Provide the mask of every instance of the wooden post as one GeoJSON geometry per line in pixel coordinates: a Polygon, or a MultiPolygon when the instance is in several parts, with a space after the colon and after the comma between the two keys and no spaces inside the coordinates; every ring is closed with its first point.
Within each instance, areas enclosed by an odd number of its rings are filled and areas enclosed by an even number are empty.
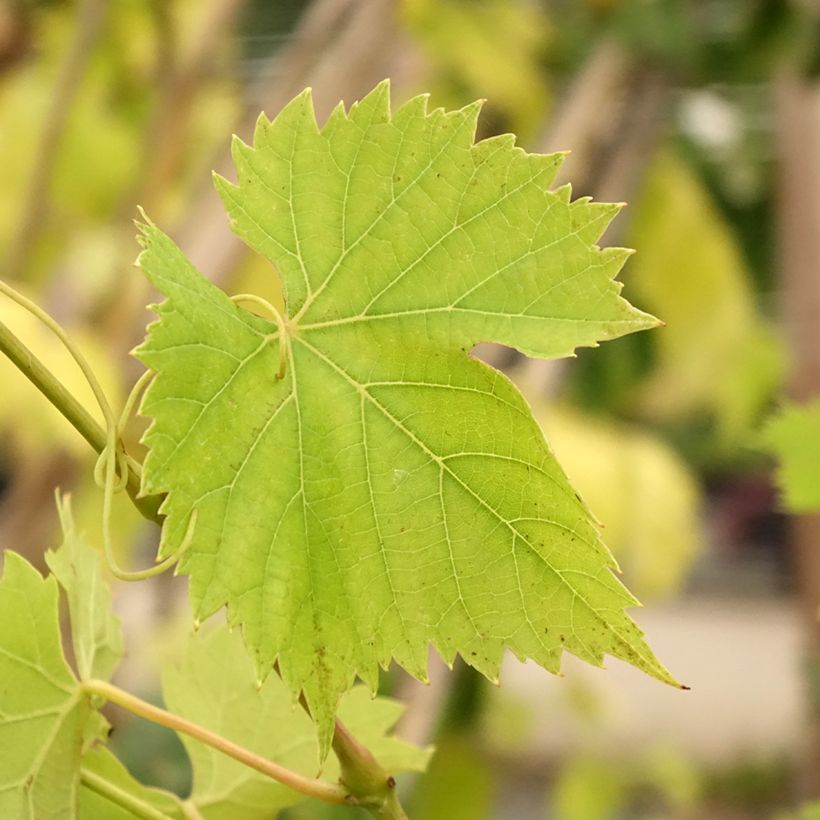
{"type": "MultiPolygon", "coordinates": [[[[820,394],[820,82],[790,75],[781,77],[777,90],[777,134],[779,153],[778,208],[779,256],[782,318],[790,354],[789,396],[800,403],[820,394]]],[[[800,787],[805,797],[820,797],[820,617],[820,515],[794,515],[791,527],[791,540],[800,614],[805,634],[807,705],[807,741],[800,787]]]]}

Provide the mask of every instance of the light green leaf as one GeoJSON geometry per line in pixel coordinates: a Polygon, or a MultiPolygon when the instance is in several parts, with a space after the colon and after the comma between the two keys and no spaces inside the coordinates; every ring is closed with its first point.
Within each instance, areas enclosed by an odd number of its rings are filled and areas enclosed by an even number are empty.
{"type": "Polygon", "coordinates": [[[820,511],[820,398],[812,403],[805,406],[794,405],[787,407],[766,426],[761,437],[763,446],[775,453],[780,460],[780,467],[778,471],[778,481],[782,489],[785,503],[789,510],[797,513],[820,511]]]}
{"type": "Polygon", "coordinates": [[[99,554],[87,544],[75,529],[69,500],[57,498],[57,503],[63,534],[63,542],[58,550],[46,552],[46,563],[65,592],[68,602],[73,646],[79,675],[82,680],[93,678],[108,679],[118,664],[123,654],[123,637],[119,618],[112,613],[111,592],[103,577],[99,554]]]}
{"type": "Polygon", "coordinates": [[[58,616],[58,586],[53,578],[45,579],[19,555],[6,550],[0,589],[0,817],[27,820],[71,818],[75,816],[80,761],[86,725],[92,711],[62,654],[58,616]]]}
{"type": "MultiPolygon", "coordinates": [[[[84,778],[90,773],[103,781],[111,788],[124,795],[126,799],[130,799],[173,818],[185,818],[180,799],[175,795],[164,790],[145,786],[134,778],[120,761],[107,749],[99,747],[92,750],[83,757],[82,763],[84,778]]],[[[80,791],[79,808],[79,820],[134,820],[134,813],[112,801],[109,797],[103,796],[84,782],[80,791]]]]}
{"type": "MultiPolygon", "coordinates": [[[[217,732],[267,758],[309,776],[316,775],[317,744],[315,727],[277,675],[271,675],[260,688],[255,683],[255,669],[238,633],[222,627],[208,635],[193,635],[178,666],[166,669],[163,678],[164,697],[170,710],[217,732]]],[[[191,759],[194,771],[194,783],[191,800],[206,820],[267,820],[279,809],[304,799],[288,788],[185,735],[180,735],[191,759]]],[[[404,709],[399,703],[383,698],[372,699],[364,687],[357,686],[341,700],[339,714],[353,734],[366,745],[388,772],[424,769],[431,751],[417,748],[388,735],[404,709]]],[[[335,758],[330,758],[322,775],[328,780],[337,780],[339,773],[335,758]]]]}
{"type": "Polygon", "coordinates": [[[645,430],[595,416],[585,416],[571,409],[552,406],[541,408],[536,405],[535,412],[570,479],[593,513],[604,523],[607,540],[631,588],[645,600],[668,597],[680,589],[705,543],[701,522],[701,494],[691,468],[659,437],[645,430]]]}
{"type": "Polygon", "coordinates": [[[668,326],[653,337],[654,365],[639,393],[644,412],[652,419],[674,419],[706,413],[715,417],[718,443],[728,452],[747,443],[781,380],[786,358],[777,334],[757,309],[752,276],[734,232],[697,176],[678,155],[664,147],[652,163],[637,206],[630,238],[640,250],[630,271],[630,286],[649,308],[663,317],[668,326]]]}
{"type": "Polygon", "coordinates": [[[217,180],[236,232],[279,270],[286,300],[286,375],[278,380],[281,339],[276,324],[240,309],[198,273],[169,239],[151,224],[143,228],[142,269],[167,298],[137,356],[158,374],[143,400],[142,413],[153,418],[143,478],[145,493],[168,492],[161,554],[177,550],[194,508],[198,514],[195,536],[179,568],[190,576],[193,607],[201,620],[228,603],[230,622],[240,624],[262,677],[276,663],[292,693],[303,691],[319,726],[323,752],[328,749],[336,703],[358,675],[374,689],[379,668],[393,659],[423,678],[430,642],[450,661],[456,653],[494,680],[505,646],[557,672],[564,648],[597,665],[610,653],[667,682],[674,682],[622,609],[636,602],[611,573],[613,561],[554,459],[524,400],[503,376],[467,355],[477,341],[503,342],[533,356],[554,357],[657,323],[621,299],[615,276],[629,252],[594,245],[619,206],[570,201],[568,188],[547,192],[561,156],[528,155],[507,135],[473,144],[478,104],[453,112],[427,112],[423,96],[390,113],[386,83],[348,111],[338,106],[320,132],[306,91],[271,121],[260,118],[252,148],[235,141],[239,187],[217,180]]]}

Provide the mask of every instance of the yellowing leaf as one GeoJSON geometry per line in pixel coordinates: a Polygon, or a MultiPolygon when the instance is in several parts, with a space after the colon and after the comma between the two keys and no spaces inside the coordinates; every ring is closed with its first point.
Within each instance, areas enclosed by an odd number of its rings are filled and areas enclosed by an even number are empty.
{"type": "Polygon", "coordinates": [[[603,532],[630,585],[641,597],[652,598],[667,596],[679,589],[704,542],[700,526],[700,492],[692,472],[668,445],[650,433],[611,421],[584,417],[567,409],[551,408],[539,416],[556,455],[565,468],[570,479],[597,518],[602,522],[603,532]]]}
{"type": "Polygon", "coordinates": [[[611,573],[613,561],[550,452],[525,402],[505,377],[466,355],[479,340],[503,343],[535,356],[554,357],[657,323],[621,298],[614,278],[629,252],[594,245],[619,207],[569,199],[569,190],[547,191],[561,157],[525,154],[508,135],[473,144],[478,107],[428,112],[421,96],[391,114],[386,83],[348,111],[339,106],[320,131],[307,92],[295,98],[272,123],[260,118],[253,147],[234,143],[239,185],[217,181],[236,232],[279,270],[287,315],[279,324],[246,312],[200,275],[172,242],[153,225],[143,227],[142,269],[167,298],[137,356],[157,373],[141,405],[150,424],[143,491],[167,494],[161,554],[176,551],[195,509],[197,529],[179,568],[191,576],[191,596],[198,619],[228,604],[230,622],[240,624],[262,677],[277,663],[291,693],[304,692],[327,752],[338,698],[359,676],[374,690],[379,670],[393,659],[423,678],[430,642],[450,661],[456,653],[494,679],[505,647],[556,672],[565,649],[594,664],[610,653],[674,684],[623,610],[636,602],[611,573]]]}
{"type": "Polygon", "coordinates": [[[631,239],[640,250],[630,270],[630,284],[650,308],[662,316],[667,325],[652,338],[657,348],[657,362],[641,397],[645,411],[655,417],[679,418],[686,413],[706,412],[716,419],[723,442],[736,447],[757,426],[759,415],[778,384],[783,370],[783,352],[772,329],[764,322],[756,307],[748,269],[736,241],[706,192],[684,162],[668,150],[657,157],[637,206],[631,239]]]}

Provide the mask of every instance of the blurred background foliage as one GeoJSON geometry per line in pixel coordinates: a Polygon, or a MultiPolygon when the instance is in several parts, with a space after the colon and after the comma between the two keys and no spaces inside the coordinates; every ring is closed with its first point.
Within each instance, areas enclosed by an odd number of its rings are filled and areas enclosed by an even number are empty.
{"type": "MultiPolygon", "coordinates": [[[[12,0],[0,0],[0,274],[46,307],[82,345],[116,407],[140,372],[127,353],[140,339],[152,295],[131,264],[137,252],[132,224],[138,204],[171,231],[203,272],[231,292],[250,291],[281,301],[273,272],[232,238],[210,182],[211,168],[230,174],[228,148],[232,132],[247,138],[260,108],[271,116],[303,86],[312,85],[321,118],[340,99],[350,102],[390,75],[396,101],[430,91],[432,104],[453,107],[486,98],[480,137],[513,130],[527,150],[571,150],[560,177],[576,194],[629,203],[602,241],[639,249],[622,276],[630,301],[664,319],[666,327],[617,341],[568,361],[536,364],[511,351],[482,344],[476,353],[507,372],[527,395],[557,455],[598,521],[631,589],[650,606],[637,616],[658,652],[694,691],[671,694],[617,666],[603,674],[569,662],[562,680],[511,659],[498,691],[458,663],[452,675],[432,659],[432,686],[421,688],[395,669],[384,675],[384,689],[408,701],[404,735],[439,747],[428,775],[402,784],[412,816],[425,820],[496,818],[790,818],[819,816],[807,801],[820,795],[820,688],[814,683],[820,642],[816,614],[820,591],[819,450],[817,406],[765,423],[785,396],[806,403],[820,390],[820,8],[809,0],[12,0]],[[795,514],[788,517],[774,484],[770,448],[799,483],[795,514]]],[[[57,540],[52,488],[72,489],[78,519],[91,540],[99,536],[98,492],[90,479],[93,455],[74,431],[4,359],[0,364],[0,543],[37,561],[57,540]]],[[[158,671],[190,626],[181,579],[165,578],[118,591],[117,603],[129,630],[129,660],[121,673],[128,687],[156,697],[158,671]]],[[[118,717],[113,744],[136,777],[185,792],[190,775],[181,746],[169,734],[118,717]]],[[[0,302],[0,317],[92,411],[88,389],[54,338],[12,305],[0,302]]],[[[157,532],[121,501],[115,525],[122,561],[144,564],[156,548],[157,532]]],[[[354,811],[303,805],[282,815],[293,820],[356,816],[354,811]]],[[[140,455],[138,418],[128,427],[128,448],[140,455]]]]}

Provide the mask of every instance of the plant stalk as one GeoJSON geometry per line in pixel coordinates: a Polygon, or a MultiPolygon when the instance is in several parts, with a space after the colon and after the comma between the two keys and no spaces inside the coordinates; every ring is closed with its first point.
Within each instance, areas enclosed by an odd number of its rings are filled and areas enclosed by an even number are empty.
{"type": "MultiPolygon", "coordinates": [[[[0,352],[4,353],[15,365],[63,415],[91,446],[98,453],[102,452],[106,444],[106,431],[42,363],[4,324],[0,321],[0,352]]],[[[140,466],[133,458],[127,457],[128,473],[126,489],[136,507],[145,518],[158,524],[162,523],[163,518],[159,512],[160,499],[156,496],[140,497],[140,466]]]]}
{"type": "Polygon", "coordinates": [[[381,766],[370,751],[354,737],[340,720],[336,719],[335,728],[332,746],[341,768],[341,780],[344,785],[357,800],[358,804],[365,808],[374,816],[383,820],[408,820],[407,816],[399,802],[396,792],[396,782],[381,766]]]}
{"type": "Polygon", "coordinates": [[[143,718],[181,733],[186,734],[275,780],[303,795],[329,803],[344,805],[356,805],[359,801],[356,796],[340,785],[306,777],[259,755],[206,728],[151,704],[105,681],[91,679],[82,684],[84,690],[90,694],[97,695],[143,718]]]}

